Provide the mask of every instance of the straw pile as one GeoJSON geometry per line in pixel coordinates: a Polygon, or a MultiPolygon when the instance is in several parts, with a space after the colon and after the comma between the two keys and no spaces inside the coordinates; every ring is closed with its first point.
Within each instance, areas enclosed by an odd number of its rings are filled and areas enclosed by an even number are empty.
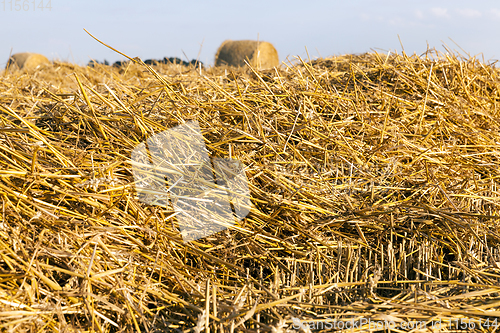
{"type": "Polygon", "coordinates": [[[76,331],[109,332],[209,332],[279,332],[324,327],[353,320],[356,332],[366,331],[375,321],[431,328],[439,322],[448,329],[465,322],[469,328],[492,330],[500,314],[500,256],[499,209],[500,151],[499,70],[476,59],[430,53],[423,57],[372,53],[303,62],[251,76],[239,71],[227,75],[219,68],[180,70],[177,66],[152,68],[131,64],[125,72],[109,66],[81,67],[57,62],[32,76],[21,72],[5,73],[0,78],[0,329],[12,332],[76,331]],[[189,120],[198,120],[212,157],[233,157],[245,164],[253,205],[250,213],[237,227],[185,244],[174,227],[172,210],[139,202],[134,186],[129,153],[148,137],[189,120]]]}
{"type": "Polygon", "coordinates": [[[224,65],[236,67],[245,67],[245,61],[249,63],[252,67],[259,69],[269,69],[280,65],[277,51],[271,43],[261,41],[243,40],[237,41],[227,40],[222,43],[216,54],[215,66],[220,66],[224,65]]]}
{"type": "Polygon", "coordinates": [[[40,65],[45,64],[49,64],[50,62],[46,57],[40,54],[32,53],[18,53],[11,56],[8,61],[6,67],[8,69],[34,69],[40,65]]]}

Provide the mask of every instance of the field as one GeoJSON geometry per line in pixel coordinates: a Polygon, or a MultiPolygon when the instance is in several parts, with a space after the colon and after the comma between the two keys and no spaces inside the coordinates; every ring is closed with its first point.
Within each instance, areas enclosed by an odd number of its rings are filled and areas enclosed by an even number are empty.
{"type": "Polygon", "coordinates": [[[500,314],[500,117],[499,72],[495,65],[457,54],[439,54],[432,50],[423,55],[366,53],[313,60],[297,58],[276,69],[261,71],[221,67],[199,68],[170,65],[147,66],[139,61],[119,68],[102,65],[87,68],[58,61],[29,71],[4,71],[0,76],[0,329],[7,332],[331,332],[351,327],[353,332],[406,331],[412,327],[421,332],[452,331],[457,328],[489,332],[496,331],[500,314]],[[211,158],[230,157],[244,163],[252,205],[250,213],[233,227],[196,241],[184,242],[177,228],[175,214],[171,208],[145,204],[138,199],[131,164],[131,151],[147,138],[190,120],[198,121],[211,158]]]}

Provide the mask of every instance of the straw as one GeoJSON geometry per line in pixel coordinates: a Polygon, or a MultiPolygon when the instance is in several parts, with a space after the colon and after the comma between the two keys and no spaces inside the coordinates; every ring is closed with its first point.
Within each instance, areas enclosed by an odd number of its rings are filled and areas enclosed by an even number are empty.
{"type": "MultiPolygon", "coordinates": [[[[0,79],[0,327],[7,331],[137,331],[144,332],[177,331],[245,332],[290,331],[296,323],[325,331],[325,323],[367,320],[421,325],[429,329],[440,320],[451,331],[462,320],[477,330],[490,328],[500,316],[499,149],[499,74],[495,66],[458,54],[441,54],[430,49],[424,56],[374,53],[339,56],[305,62],[300,57],[279,68],[264,72],[217,68],[179,68],[173,65],[151,67],[134,58],[125,70],[99,64],[87,68],[60,62],[40,68],[35,75],[24,72],[4,72],[0,79]],[[178,220],[172,207],[149,205],[139,200],[132,171],[131,152],[136,146],[155,135],[191,120],[197,120],[211,158],[237,158],[245,167],[252,204],[250,213],[233,227],[193,242],[184,242],[176,226],[178,220]]],[[[370,330],[368,322],[352,330],[360,332],[370,330]]]]}

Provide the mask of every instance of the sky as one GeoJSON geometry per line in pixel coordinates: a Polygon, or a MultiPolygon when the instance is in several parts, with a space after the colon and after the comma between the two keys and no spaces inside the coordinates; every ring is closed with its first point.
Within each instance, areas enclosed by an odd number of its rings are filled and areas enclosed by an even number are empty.
{"type": "Polygon", "coordinates": [[[135,1],[127,0],[108,2],[92,0],[0,0],[0,68],[4,67],[11,53],[26,52],[40,53],[52,60],[60,60],[85,65],[91,59],[113,62],[124,58],[96,41],[85,32],[84,28],[107,44],[132,57],[138,56],[144,60],[177,57],[184,59],[198,59],[208,65],[213,65],[217,48],[226,39],[238,40],[249,39],[271,42],[276,48],[281,61],[299,56],[305,59],[376,51],[386,53],[390,51],[422,54],[429,47],[446,53],[445,47],[463,55],[471,54],[488,63],[500,58],[500,1],[426,0],[415,1],[371,0],[330,1],[320,0],[297,1],[267,0],[240,1],[236,0],[135,1]]]}

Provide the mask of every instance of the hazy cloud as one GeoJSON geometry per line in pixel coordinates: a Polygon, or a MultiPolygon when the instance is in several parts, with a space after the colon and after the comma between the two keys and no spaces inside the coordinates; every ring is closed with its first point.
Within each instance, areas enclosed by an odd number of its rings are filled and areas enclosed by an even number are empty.
{"type": "Polygon", "coordinates": [[[360,17],[363,21],[367,21],[370,20],[371,17],[369,17],[371,16],[365,13],[361,13],[360,16],[360,17]]]}
{"type": "Polygon", "coordinates": [[[388,23],[392,25],[403,26],[408,24],[408,21],[400,17],[395,17],[393,18],[388,20],[388,23]]]}
{"type": "Polygon", "coordinates": [[[415,12],[415,16],[419,19],[423,19],[424,17],[423,12],[419,10],[416,10],[415,12]]]}
{"type": "Polygon", "coordinates": [[[500,10],[495,8],[494,8],[489,11],[495,16],[499,18],[500,18],[500,10]]]}
{"type": "Polygon", "coordinates": [[[477,18],[481,16],[482,15],[480,11],[472,9],[458,9],[457,12],[462,16],[469,18],[477,18]]]}
{"type": "Polygon", "coordinates": [[[448,13],[448,9],[444,8],[436,7],[432,8],[431,7],[431,12],[434,16],[441,17],[449,18],[450,17],[448,13]]]}

